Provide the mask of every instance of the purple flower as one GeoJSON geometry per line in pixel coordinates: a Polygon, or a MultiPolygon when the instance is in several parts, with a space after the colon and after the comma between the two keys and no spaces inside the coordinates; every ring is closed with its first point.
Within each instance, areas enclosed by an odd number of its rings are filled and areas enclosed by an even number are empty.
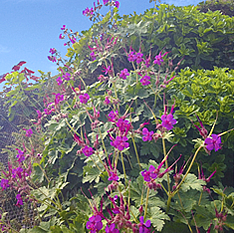
{"type": "Polygon", "coordinates": [[[138,219],[140,220],[139,227],[139,233],[150,233],[150,230],[148,229],[151,225],[151,221],[149,220],[146,221],[146,223],[144,223],[144,217],[142,216],[138,219]]]}
{"type": "Polygon", "coordinates": [[[17,194],[16,197],[17,201],[16,206],[20,206],[23,205],[23,202],[20,194],[17,194]]]}
{"type": "Polygon", "coordinates": [[[63,25],[61,29],[61,30],[65,30],[66,29],[66,25],[63,25]]]}
{"type": "Polygon", "coordinates": [[[64,99],[64,95],[63,95],[59,93],[58,92],[55,96],[55,102],[54,100],[55,105],[56,105],[63,101],[64,99]]]}
{"type": "Polygon", "coordinates": [[[119,74],[120,78],[121,78],[125,80],[126,80],[126,77],[129,76],[128,70],[125,68],[125,69],[121,71],[120,76],[119,74]]]}
{"type": "Polygon", "coordinates": [[[2,191],[9,187],[9,183],[8,185],[9,181],[8,179],[2,179],[1,182],[2,191]]]}
{"type": "Polygon", "coordinates": [[[128,141],[128,138],[125,136],[122,137],[118,136],[117,135],[116,139],[111,138],[112,142],[110,142],[110,145],[113,146],[120,151],[124,150],[124,149],[129,147],[129,143],[125,142],[128,141]]]}
{"type": "Polygon", "coordinates": [[[136,60],[137,64],[138,64],[143,61],[143,57],[142,59],[143,55],[142,53],[138,53],[134,56],[136,56],[136,60]]]}
{"type": "Polygon", "coordinates": [[[84,104],[86,104],[88,101],[90,97],[89,96],[86,92],[85,94],[79,96],[80,102],[84,104]]]}
{"type": "Polygon", "coordinates": [[[108,180],[111,181],[118,181],[119,179],[119,178],[116,172],[114,172],[110,171],[109,174],[110,172],[108,180]]]}
{"type": "Polygon", "coordinates": [[[58,85],[60,86],[63,82],[61,78],[62,77],[58,77],[56,80],[58,85]]]}
{"type": "Polygon", "coordinates": [[[119,129],[121,133],[124,133],[125,131],[126,135],[129,130],[131,126],[131,125],[128,120],[123,120],[121,117],[116,124],[116,125],[119,129]]]}
{"type": "Polygon", "coordinates": [[[22,129],[26,131],[26,132],[25,136],[28,137],[32,137],[30,136],[34,133],[33,132],[31,128],[30,129],[26,130],[28,129],[22,129]]]}
{"type": "Polygon", "coordinates": [[[24,151],[19,150],[21,149],[16,148],[16,149],[18,152],[19,153],[15,156],[19,159],[17,161],[20,163],[24,161],[25,160],[24,151]]]}
{"type": "Polygon", "coordinates": [[[148,81],[152,78],[151,77],[146,75],[142,78],[141,79],[140,81],[143,86],[146,86],[150,84],[152,82],[148,81]]]}
{"type": "Polygon", "coordinates": [[[136,60],[136,56],[134,52],[133,51],[128,54],[128,58],[129,62],[134,62],[136,60]]]}
{"type": "Polygon", "coordinates": [[[70,38],[70,40],[72,44],[76,43],[76,38],[72,37],[74,38],[70,38]]]}
{"type": "Polygon", "coordinates": [[[103,4],[106,5],[109,1],[110,0],[103,0],[103,4]]]}
{"type": "Polygon", "coordinates": [[[209,138],[211,137],[205,139],[206,149],[210,151],[214,149],[215,151],[219,151],[217,150],[221,149],[221,137],[219,135],[213,134],[210,136],[213,138],[209,138]]]}
{"type": "Polygon", "coordinates": [[[105,75],[111,73],[112,71],[111,70],[111,66],[105,67],[104,65],[103,68],[104,69],[103,72],[105,72],[105,75]]]}
{"type": "Polygon", "coordinates": [[[162,115],[161,118],[162,122],[162,126],[166,128],[168,130],[174,129],[173,128],[173,124],[174,126],[177,122],[173,117],[173,116],[170,112],[170,114],[167,115],[167,114],[162,115]]]}
{"type": "Polygon", "coordinates": [[[56,62],[56,57],[52,56],[48,56],[48,59],[52,62],[56,62]]]}
{"type": "Polygon", "coordinates": [[[70,80],[70,76],[72,76],[68,73],[66,73],[66,74],[62,76],[65,80],[69,81],[70,80]]]}
{"type": "Polygon", "coordinates": [[[142,139],[144,142],[149,141],[153,140],[152,139],[152,135],[155,133],[152,131],[149,132],[147,128],[143,128],[142,133],[144,136],[143,135],[142,139]]]}
{"type": "Polygon", "coordinates": [[[108,114],[108,115],[111,121],[116,121],[118,118],[118,110],[114,111],[116,112],[112,111],[108,114]]]}
{"type": "Polygon", "coordinates": [[[86,227],[89,231],[90,229],[90,233],[95,233],[102,229],[103,225],[102,223],[102,219],[100,215],[98,215],[90,217],[88,222],[86,223],[86,227]]]}
{"type": "Polygon", "coordinates": [[[64,39],[65,38],[61,33],[59,36],[59,39],[64,39]]]}
{"type": "Polygon", "coordinates": [[[83,154],[88,157],[93,154],[93,148],[92,147],[88,147],[87,144],[82,150],[83,154]]]}
{"type": "Polygon", "coordinates": [[[96,57],[94,52],[92,51],[90,54],[92,61],[96,60],[96,57]]]}
{"type": "Polygon", "coordinates": [[[20,174],[24,171],[22,167],[17,167],[17,168],[12,170],[12,176],[13,178],[17,178],[17,176],[21,179],[22,178],[22,174],[20,174]]]}
{"type": "Polygon", "coordinates": [[[52,55],[56,53],[56,49],[54,48],[50,48],[50,51],[49,51],[52,55]]]}
{"type": "Polygon", "coordinates": [[[116,227],[115,229],[115,225],[113,222],[110,226],[106,226],[105,231],[107,233],[119,233],[119,231],[116,227]]]}
{"type": "Polygon", "coordinates": [[[108,105],[110,102],[109,98],[110,97],[106,96],[104,102],[104,104],[108,105]]]}
{"type": "Polygon", "coordinates": [[[156,64],[161,65],[161,63],[165,60],[162,59],[165,55],[169,53],[170,52],[166,52],[162,55],[161,56],[162,51],[158,54],[160,55],[155,56],[155,59],[153,63],[156,64]]]}
{"type": "Polygon", "coordinates": [[[115,7],[119,8],[120,3],[118,2],[120,1],[115,1],[115,5],[114,3],[115,7]]]}
{"type": "Polygon", "coordinates": [[[141,173],[142,177],[143,175],[144,181],[149,182],[150,182],[152,177],[152,179],[156,179],[157,178],[157,174],[155,172],[156,169],[155,168],[153,165],[150,165],[148,172],[147,170],[142,171],[141,173]]]}
{"type": "Polygon", "coordinates": [[[159,55],[155,56],[155,59],[153,63],[156,64],[161,65],[161,64],[164,60],[163,61],[162,57],[160,53],[159,55]]]}

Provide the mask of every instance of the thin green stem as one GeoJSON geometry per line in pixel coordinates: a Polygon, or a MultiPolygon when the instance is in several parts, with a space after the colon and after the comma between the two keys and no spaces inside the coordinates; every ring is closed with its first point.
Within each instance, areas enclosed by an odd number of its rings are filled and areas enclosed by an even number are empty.
{"type": "Polygon", "coordinates": [[[199,206],[200,205],[203,193],[203,191],[202,190],[199,198],[198,205],[199,206]]]}
{"type": "Polygon", "coordinates": [[[105,145],[103,137],[99,126],[98,125],[98,129],[100,137],[101,137],[102,145],[104,149],[107,160],[108,158],[107,151],[105,145]]]}
{"type": "Polygon", "coordinates": [[[170,194],[172,193],[169,193],[168,196],[167,204],[166,213],[168,213],[170,206],[172,197],[174,196],[170,194]]]}
{"type": "MultiPolygon", "coordinates": [[[[167,156],[165,143],[165,140],[166,139],[162,138],[163,150],[164,156],[164,160],[167,156]]],[[[167,173],[167,177],[168,191],[169,195],[171,191],[170,188],[170,184],[169,173],[167,173]]],[[[168,166],[168,162],[169,161],[165,160],[166,168],[167,170],[168,166]]]]}
{"type": "Polygon", "coordinates": [[[175,190],[174,192],[173,190],[174,196],[179,190],[179,189],[183,183],[191,169],[193,164],[194,164],[194,162],[198,153],[203,146],[202,144],[196,151],[193,158],[187,171],[183,178],[175,190]]]}
{"type": "Polygon", "coordinates": [[[148,186],[146,198],[145,210],[144,215],[144,219],[146,219],[147,211],[148,206],[149,192],[150,190],[148,186]]]}
{"type": "Polygon", "coordinates": [[[103,171],[101,169],[91,156],[90,157],[90,158],[98,169],[102,174],[103,171]]]}
{"type": "Polygon", "coordinates": [[[123,158],[123,153],[121,151],[121,158],[123,170],[125,179],[125,182],[127,178],[126,173],[125,166],[123,158]]]}
{"type": "Polygon", "coordinates": [[[138,152],[135,141],[133,135],[131,135],[132,140],[135,152],[137,160],[139,167],[140,170],[142,170],[142,168],[140,164],[140,161],[138,152]]]}
{"type": "Polygon", "coordinates": [[[46,178],[46,179],[49,184],[50,181],[48,177],[45,172],[40,163],[38,163],[39,166],[41,170],[46,178]]]}
{"type": "Polygon", "coordinates": [[[74,130],[74,129],[70,124],[66,118],[65,117],[65,121],[70,129],[72,130],[70,131],[74,131],[72,132],[79,136],[81,135],[74,130]]]}

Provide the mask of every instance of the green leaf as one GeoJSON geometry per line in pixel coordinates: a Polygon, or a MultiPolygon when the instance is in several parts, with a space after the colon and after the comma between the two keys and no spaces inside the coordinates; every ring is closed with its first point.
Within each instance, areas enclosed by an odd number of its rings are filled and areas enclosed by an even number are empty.
{"type": "Polygon", "coordinates": [[[158,207],[156,206],[151,208],[150,209],[149,215],[150,217],[146,219],[150,219],[152,224],[156,229],[157,231],[161,231],[162,230],[165,223],[165,220],[170,220],[169,216],[158,207]]]}
{"type": "Polygon", "coordinates": [[[189,173],[185,179],[182,185],[181,184],[181,189],[185,192],[191,189],[194,189],[199,191],[203,191],[203,185],[206,185],[206,182],[203,180],[199,179],[193,174],[189,173]]]}

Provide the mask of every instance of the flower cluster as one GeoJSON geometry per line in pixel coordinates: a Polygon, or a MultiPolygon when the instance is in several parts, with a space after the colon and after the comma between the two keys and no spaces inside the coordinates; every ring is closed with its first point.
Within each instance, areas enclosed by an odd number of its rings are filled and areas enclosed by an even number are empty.
{"type": "Polygon", "coordinates": [[[174,107],[174,103],[171,108],[171,110],[169,114],[167,114],[167,106],[165,106],[164,113],[161,117],[162,122],[161,125],[163,127],[167,130],[168,130],[168,131],[173,129],[173,126],[178,122],[174,119],[173,115],[174,107]]]}
{"type": "Polygon", "coordinates": [[[18,164],[18,166],[13,166],[9,161],[8,166],[8,171],[6,171],[2,170],[2,174],[5,176],[1,180],[1,185],[2,191],[7,189],[10,188],[11,190],[15,190],[17,193],[16,197],[17,201],[16,206],[20,206],[23,205],[23,196],[25,201],[30,200],[29,196],[30,196],[31,187],[29,185],[28,179],[30,176],[32,172],[32,161],[37,158],[35,157],[34,156],[34,152],[33,148],[30,154],[26,154],[26,149],[24,145],[23,144],[24,149],[23,151],[17,148],[15,149],[19,152],[16,156],[18,164]]]}
{"type": "Polygon", "coordinates": [[[110,136],[111,142],[110,144],[114,147],[120,151],[124,150],[124,149],[129,147],[129,145],[127,135],[130,129],[131,130],[133,128],[131,124],[128,120],[125,120],[125,116],[120,117],[117,110],[114,112],[115,111],[111,111],[108,115],[108,120],[112,122],[114,124],[114,128],[110,129],[109,132],[114,132],[116,135],[115,139],[111,134],[110,136]]]}

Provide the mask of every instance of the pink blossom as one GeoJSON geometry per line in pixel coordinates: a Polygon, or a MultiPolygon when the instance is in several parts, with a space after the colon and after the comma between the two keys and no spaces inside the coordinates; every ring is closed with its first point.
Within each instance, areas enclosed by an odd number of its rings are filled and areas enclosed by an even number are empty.
{"type": "Polygon", "coordinates": [[[219,151],[217,150],[221,149],[221,137],[219,135],[213,134],[212,133],[211,138],[209,137],[205,139],[206,149],[210,151],[214,149],[215,151],[219,151]]]}
{"type": "Polygon", "coordinates": [[[128,70],[125,68],[125,69],[121,71],[120,76],[119,74],[120,78],[121,78],[125,80],[126,80],[126,77],[129,76],[128,70]]]}
{"type": "Polygon", "coordinates": [[[174,129],[173,128],[173,124],[174,126],[177,122],[173,117],[173,116],[170,112],[170,114],[167,115],[167,114],[162,115],[161,118],[162,122],[162,126],[168,130],[174,129]]]}
{"type": "Polygon", "coordinates": [[[87,144],[82,150],[83,154],[88,157],[93,154],[93,148],[92,147],[88,147],[87,144]]]}
{"type": "Polygon", "coordinates": [[[86,92],[85,94],[79,96],[80,102],[84,104],[86,104],[88,101],[90,97],[89,96],[86,92]]]}
{"type": "Polygon", "coordinates": [[[152,82],[148,81],[152,78],[149,76],[145,75],[144,77],[140,79],[140,81],[142,85],[142,86],[146,86],[150,84],[152,82]]]}

